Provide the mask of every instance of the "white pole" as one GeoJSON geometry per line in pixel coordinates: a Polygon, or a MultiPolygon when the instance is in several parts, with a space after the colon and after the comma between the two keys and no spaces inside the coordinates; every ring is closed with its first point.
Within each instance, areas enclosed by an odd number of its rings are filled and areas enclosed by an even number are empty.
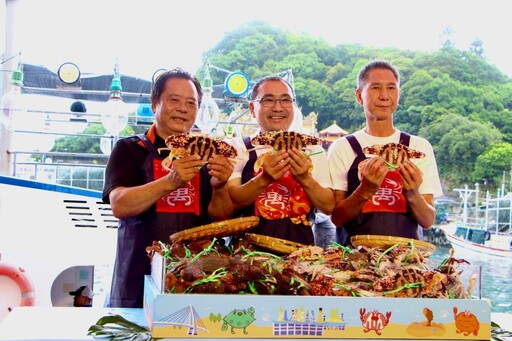
{"type": "Polygon", "coordinates": [[[478,224],[479,222],[479,183],[475,183],[475,223],[478,224]]]}
{"type": "Polygon", "coordinates": [[[505,194],[505,187],[506,177],[506,173],[507,172],[503,171],[503,178],[502,182],[501,195],[504,196],[505,194]]]}
{"type": "MultiPolygon", "coordinates": [[[[16,50],[14,41],[16,24],[15,15],[16,7],[20,0],[5,0],[5,49],[3,63],[2,65],[1,63],[2,75],[0,91],[0,98],[3,98],[5,94],[11,90],[11,86],[10,81],[13,70],[15,69],[19,61],[19,51],[16,50]]],[[[10,149],[12,138],[12,133],[7,121],[2,121],[0,124],[0,135],[1,139],[0,154],[0,166],[1,164],[0,174],[5,175],[10,175],[11,160],[10,149]]],[[[5,113],[1,112],[2,120],[4,119],[3,114],[5,113]]]]}
{"type": "Polygon", "coordinates": [[[19,59],[15,57],[20,51],[16,49],[16,43],[14,39],[16,35],[16,6],[19,4],[20,0],[5,0],[5,48],[4,57],[5,63],[3,63],[1,68],[5,71],[2,76],[2,95],[7,92],[10,88],[10,79],[12,71],[14,70],[18,63],[19,59]]]}

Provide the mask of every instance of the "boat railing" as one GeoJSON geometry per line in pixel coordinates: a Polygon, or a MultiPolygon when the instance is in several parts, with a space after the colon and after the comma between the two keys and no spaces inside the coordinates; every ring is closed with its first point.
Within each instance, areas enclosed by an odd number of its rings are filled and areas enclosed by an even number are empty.
{"type": "Polygon", "coordinates": [[[26,179],[47,182],[81,188],[101,191],[103,189],[106,164],[108,160],[109,155],[99,154],[69,153],[62,152],[13,151],[13,176],[26,179]],[[25,155],[29,155],[32,157],[27,159],[25,155]],[[61,161],[68,158],[69,162],[61,161]],[[60,160],[55,162],[52,160],[60,160]]]}

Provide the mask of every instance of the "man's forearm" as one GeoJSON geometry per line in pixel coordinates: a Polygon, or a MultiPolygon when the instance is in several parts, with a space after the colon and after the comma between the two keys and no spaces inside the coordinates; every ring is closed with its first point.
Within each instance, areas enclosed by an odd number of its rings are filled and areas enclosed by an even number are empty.
{"type": "Polygon", "coordinates": [[[431,227],[435,222],[435,218],[436,212],[435,208],[433,204],[433,196],[429,194],[422,195],[418,193],[418,194],[412,197],[407,198],[408,209],[413,217],[422,228],[427,229],[431,227]]]}
{"type": "Polygon", "coordinates": [[[124,218],[132,216],[135,216],[144,212],[148,209],[158,200],[163,196],[171,192],[177,188],[174,183],[168,181],[164,178],[161,178],[154,181],[139,186],[131,187],[116,187],[109,195],[111,205],[113,214],[116,218],[124,218]]]}
{"type": "Polygon", "coordinates": [[[357,216],[368,199],[364,196],[357,189],[346,199],[346,193],[342,191],[335,191],[335,207],[333,210],[331,217],[332,222],[337,226],[341,226],[346,223],[352,220],[357,216]]]}
{"type": "Polygon", "coordinates": [[[214,188],[211,201],[208,207],[208,214],[209,218],[215,221],[220,221],[230,219],[234,211],[233,204],[228,191],[227,185],[215,190],[214,188]]]}
{"type": "Polygon", "coordinates": [[[308,197],[314,207],[326,214],[330,215],[335,205],[334,194],[332,188],[325,188],[320,185],[317,181],[311,177],[305,181],[301,183],[301,185],[308,197]]]}

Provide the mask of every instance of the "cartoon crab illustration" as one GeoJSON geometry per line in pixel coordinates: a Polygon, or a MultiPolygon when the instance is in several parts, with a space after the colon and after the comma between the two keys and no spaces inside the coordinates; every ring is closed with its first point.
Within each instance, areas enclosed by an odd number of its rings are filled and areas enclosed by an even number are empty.
{"type": "Polygon", "coordinates": [[[239,329],[243,329],[243,334],[247,335],[246,327],[253,323],[255,320],[254,316],[255,310],[252,306],[246,310],[244,309],[235,309],[228,314],[223,318],[223,324],[221,328],[222,332],[228,329],[228,324],[231,328],[231,334],[235,334],[235,328],[239,329]]]}
{"type": "Polygon", "coordinates": [[[475,315],[467,310],[459,313],[457,307],[453,308],[456,330],[457,333],[462,333],[465,337],[472,333],[475,337],[478,333],[480,326],[479,322],[475,315]]]}
{"type": "Polygon", "coordinates": [[[382,334],[380,331],[384,329],[388,325],[390,316],[391,316],[391,312],[386,312],[386,316],[380,312],[376,310],[366,313],[366,308],[360,308],[360,319],[364,328],[363,332],[367,333],[373,330],[378,335],[382,334]]]}

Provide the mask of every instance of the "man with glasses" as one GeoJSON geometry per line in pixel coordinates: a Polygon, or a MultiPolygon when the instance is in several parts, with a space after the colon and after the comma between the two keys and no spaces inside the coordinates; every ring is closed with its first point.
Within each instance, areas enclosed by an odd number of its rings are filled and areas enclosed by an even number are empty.
{"type": "Polygon", "coordinates": [[[189,155],[173,160],[169,171],[162,166],[162,160],[169,155],[169,151],[158,152],[161,148],[166,149],[165,139],[171,135],[188,133],[194,125],[202,97],[202,90],[199,81],[189,73],[178,68],[163,73],[155,80],[151,94],[151,106],[155,116],[155,123],[143,134],[121,139],[117,142],[110,156],[106,170],[103,194],[103,201],[111,204],[113,215],[119,219],[117,249],[110,298],[110,306],[115,307],[141,308],[143,304],[144,275],[150,274],[150,262],[146,249],[155,241],[168,242],[170,235],[179,231],[209,223],[213,220],[226,220],[232,215],[232,207],[226,184],[233,170],[233,165],[225,156],[217,155],[209,159],[206,165],[199,155],[189,155]]]}
{"type": "MultiPolygon", "coordinates": [[[[260,224],[250,232],[310,245],[315,244],[311,224],[311,216],[315,208],[329,214],[333,207],[333,194],[326,155],[322,146],[315,146],[311,149],[301,150],[294,148],[287,150],[271,151],[267,148],[256,147],[251,144],[251,140],[254,136],[235,139],[230,142],[236,147],[241,160],[237,163],[228,183],[229,192],[238,216],[259,215],[260,224]]],[[[293,88],[283,79],[274,75],[261,80],[254,85],[250,98],[249,109],[259,126],[260,133],[287,131],[293,123],[295,112],[293,88]]]]}

